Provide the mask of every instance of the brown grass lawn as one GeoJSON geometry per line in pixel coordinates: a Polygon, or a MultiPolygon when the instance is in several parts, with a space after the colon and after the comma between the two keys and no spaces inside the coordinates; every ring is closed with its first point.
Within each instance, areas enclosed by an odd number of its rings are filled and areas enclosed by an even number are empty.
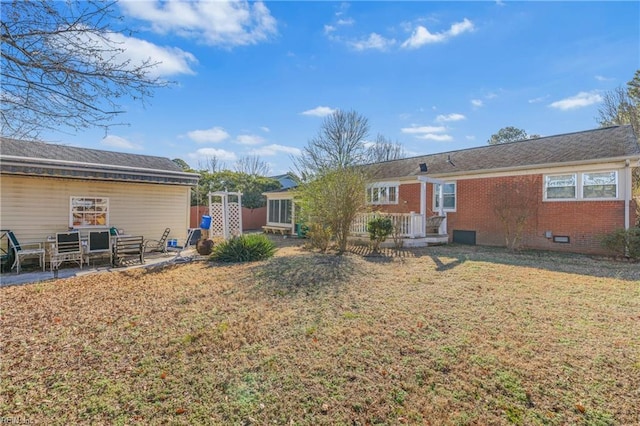
{"type": "Polygon", "coordinates": [[[130,270],[0,289],[2,334],[0,409],[2,419],[16,419],[37,424],[358,424],[585,424],[640,424],[640,265],[579,256],[542,253],[511,253],[498,249],[451,246],[390,252],[378,257],[366,256],[362,246],[343,256],[317,254],[298,247],[299,241],[276,239],[284,245],[270,261],[247,264],[220,265],[198,262],[146,270],[130,270]]]}

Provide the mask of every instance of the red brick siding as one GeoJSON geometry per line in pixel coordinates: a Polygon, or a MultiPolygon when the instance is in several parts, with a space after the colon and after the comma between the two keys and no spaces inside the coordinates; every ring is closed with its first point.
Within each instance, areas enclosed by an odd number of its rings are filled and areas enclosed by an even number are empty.
{"type": "MultiPolygon", "coordinates": [[[[542,175],[536,175],[527,178],[527,190],[535,193],[540,201],[537,207],[537,213],[529,219],[523,236],[523,245],[529,248],[586,253],[605,253],[600,244],[601,236],[624,226],[624,201],[619,200],[607,201],[542,201],[542,175]],[[551,231],[553,235],[570,236],[570,244],[554,243],[552,239],[546,239],[545,231],[551,231]]],[[[464,180],[457,181],[457,211],[448,214],[448,231],[451,236],[454,230],[475,230],[477,244],[486,245],[505,245],[503,226],[494,212],[492,192],[498,184],[515,180],[518,177],[502,177],[464,180]]],[[[630,219],[634,220],[635,214],[630,219]]]]}
{"type": "Polygon", "coordinates": [[[372,205],[371,207],[375,210],[390,213],[407,213],[412,212],[420,213],[420,183],[415,183],[399,185],[398,204],[380,205],[372,205]]]}
{"type": "MultiPolygon", "coordinates": [[[[456,184],[456,212],[447,213],[448,233],[452,239],[453,230],[462,230],[475,231],[477,245],[505,246],[504,227],[494,212],[492,195],[497,185],[513,185],[516,180],[525,186],[524,190],[535,194],[539,202],[536,208],[537,212],[528,220],[523,237],[523,245],[528,248],[583,253],[605,253],[599,242],[602,235],[624,227],[624,201],[542,201],[543,175],[533,175],[522,177],[507,177],[458,180],[456,184]],[[556,243],[545,237],[546,230],[557,236],[569,236],[570,244],[556,243]]],[[[373,206],[378,211],[406,213],[411,211],[420,212],[420,182],[403,184],[399,186],[399,203],[395,205],[373,206]]],[[[433,185],[427,184],[426,202],[428,215],[433,214],[433,185]]],[[[635,205],[632,200],[630,208],[630,225],[636,223],[635,205]]]]}

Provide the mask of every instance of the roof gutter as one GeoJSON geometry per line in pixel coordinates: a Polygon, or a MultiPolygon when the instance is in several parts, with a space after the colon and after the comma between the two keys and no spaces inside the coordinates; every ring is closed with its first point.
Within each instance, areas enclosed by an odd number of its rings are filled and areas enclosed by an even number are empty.
{"type": "Polygon", "coordinates": [[[0,155],[0,159],[2,164],[31,166],[40,167],[44,166],[53,169],[59,169],[85,171],[103,171],[107,170],[126,171],[130,173],[145,174],[140,172],[147,172],[155,174],[162,174],[170,176],[193,177],[199,178],[200,174],[180,171],[162,170],[128,166],[123,166],[104,164],[96,165],[96,163],[91,163],[63,160],[45,159],[30,157],[25,157],[5,155],[0,155]],[[84,167],[78,167],[79,164],[84,167]]]}
{"type": "Polygon", "coordinates": [[[84,173],[105,174],[126,174],[131,176],[167,178],[170,179],[179,179],[190,185],[196,185],[200,177],[197,173],[193,173],[133,167],[129,166],[100,165],[99,167],[94,163],[79,163],[82,167],[77,167],[78,163],[63,160],[43,161],[23,161],[24,157],[1,156],[0,159],[0,173],[19,174],[38,176],[39,174],[24,172],[14,172],[3,170],[6,167],[31,168],[39,168],[54,171],[58,170],[84,173]]]}

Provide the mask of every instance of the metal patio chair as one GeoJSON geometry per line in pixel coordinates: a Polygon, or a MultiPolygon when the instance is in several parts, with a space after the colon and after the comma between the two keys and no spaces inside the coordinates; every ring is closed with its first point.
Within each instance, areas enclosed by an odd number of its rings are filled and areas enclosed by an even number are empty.
{"type": "Polygon", "coordinates": [[[155,252],[159,251],[163,253],[167,253],[167,239],[170,233],[170,228],[166,228],[159,240],[149,239],[144,241],[144,252],[155,252]]]}
{"type": "Polygon", "coordinates": [[[43,271],[45,271],[45,250],[42,243],[34,243],[20,244],[15,235],[12,231],[7,231],[7,235],[9,239],[9,243],[15,255],[15,259],[11,269],[16,268],[17,274],[20,274],[22,259],[32,257],[30,258],[38,257],[43,271]]]}
{"type": "Polygon", "coordinates": [[[50,266],[55,275],[59,267],[63,262],[74,262],[78,264],[81,270],[83,263],[83,251],[79,232],[75,231],[71,232],[56,233],[56,242],[51,246],[50,261],[50,266]]]}

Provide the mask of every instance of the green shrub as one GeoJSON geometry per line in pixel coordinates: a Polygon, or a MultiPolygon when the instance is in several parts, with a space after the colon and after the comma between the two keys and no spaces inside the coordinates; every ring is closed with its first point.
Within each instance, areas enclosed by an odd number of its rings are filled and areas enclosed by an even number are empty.
{"type": "Polygon", "coordinates": [[[601,241],[602,246],[608,250],[618,255],[625,256],[634,259],[640,259],[640,227],[635,227],[628,230],[620,229],[604,236],[601,241]]]}
{"type": "Polygon", "coordinates": [[[251,234],[247,235],[242,235],[223,242],[215,246],[210,259],[223,262],[246,262],[262,260],[272,257],[275,252],[276,248],[272,241],[268,239],[265,235],[259,234],[251,234]]]}
{"type": "Polygon", "coordinates": [[[305,236],[309,239],[311,247],[318,249],[322,252],[326,252],[328,248],[331,241],[332,233],[330,227],[322,224],[313,222],[312,224],[311,222],[305,236]]]}
{"type": "Polygon", "coordinates": [[[388,217],[383,216],[379,216],[370,220],[367,225],[367,230],[369,234],[370,238],[374,245],[374,251],[378,251],[380,244],[385,241],[387,237],[393,233],[394,228],[392,219],[388,217]]]}

